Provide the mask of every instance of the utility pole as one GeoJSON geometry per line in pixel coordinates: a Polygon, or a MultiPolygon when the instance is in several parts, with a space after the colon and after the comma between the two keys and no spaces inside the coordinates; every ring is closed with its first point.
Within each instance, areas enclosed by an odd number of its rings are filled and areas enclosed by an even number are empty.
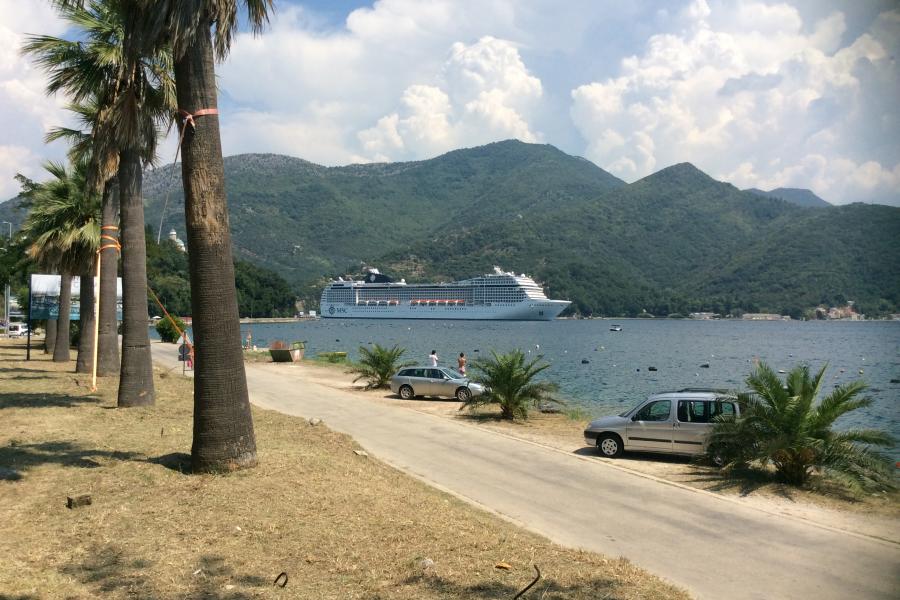
{"type": "MultiPolygon", "coordinates": [[[[10,286],[8,280],[5,287],[5,330],[7,338],[11,337],[9,330],[10,324],[10,286]]],[[[7,252],[9,252],[12,233],[12,223],[7,221],[2,221],[2,224],[6,224],[9,226],[7,252]]]]}

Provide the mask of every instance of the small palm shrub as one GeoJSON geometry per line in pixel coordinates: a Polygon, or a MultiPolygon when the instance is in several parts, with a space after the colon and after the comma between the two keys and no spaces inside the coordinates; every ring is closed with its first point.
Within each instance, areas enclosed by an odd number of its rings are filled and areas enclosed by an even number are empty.
{"type": "Polygon", "coordinates": [[[885,432],[869,429],[831,430],[835,422],[841,416],[871,404],[871,399],[859,396],[866,387],[862,380],[836,387],[820,401],[816,402],[823,386],[825,367],[813,376],[806,365],[796,367],[787,374],[783,382],[767,364],[760,364],[746,381],[752,393],[740,395],[741,417],[736,420],[722,421],[716,424],[710,436],[708,454],[723,462],[725,468],[745,468],[751,465],[766,467],[773,466],[780,479],[794,485],[804,485],[815,471],[845,484],[852,491],[880,487],[894,487],[894,477],[890,462],[872,446],[892,446],[893,439],[885,432]]]}
{"type": "Polygon", "coordinates": [[[353,381],[366,380],[366,389],[383,388],[389,386],[390,377],[401,368],[415,364],[411,362],[399,362],[406,350],[396,345],[390,348],[383,347],[376,343],[370,349],[363,346],[359,347],[360,360],[350,368],[349,373],[358,374],[353,381]]]}
{"type": "Polygon", "coordinates": [[[169,318],[165,317],[159,320],[156,325],[156,330],[163,342],[172,343],[176,343],[182,338],[178,330],[184,331],[186,327],[184,322],[178,317],[172,314],[172,317],[179,328],[177,330],[169,318]]]}
{"type": "Polygon", "coordinates": [[[551,366],[542,362],[544,356],[538,356],[527,362],[524,354],[520,349],[504,354],[498,354],[492,350],[492,357],[475,361],[473,368],[475,373],[473,380],[486,386],[485,393],[479,396],[473,396],[460,407],[471,409],[488,404],[499,404],[502,418],[511,420],[528,418],[529,409],[545,402],[562,404],[549,395],[557,389],[557,385],[551,382],[533,380],[537,375],[551,366]]]}

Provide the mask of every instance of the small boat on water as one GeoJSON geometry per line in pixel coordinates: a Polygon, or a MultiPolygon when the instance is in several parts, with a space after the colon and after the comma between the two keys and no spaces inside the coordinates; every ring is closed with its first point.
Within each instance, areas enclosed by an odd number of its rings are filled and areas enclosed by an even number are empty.
{"type": "Polygon", "coordinates": [[[622,331],[623,328],[619,325],[613,325],[608,329],[611,331],[617,332],[622,331]]]}

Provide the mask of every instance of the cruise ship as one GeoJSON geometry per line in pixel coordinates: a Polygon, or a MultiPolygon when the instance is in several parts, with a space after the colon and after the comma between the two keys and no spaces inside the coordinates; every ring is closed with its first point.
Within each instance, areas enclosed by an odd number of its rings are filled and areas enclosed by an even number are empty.
{"type": "Polygon", "coordinates": [[[320,311],[322,318],[425,319],[493,320],[553,320],[569,305],[569,301],[548,299],[540,285],[524,274],[517,275],[494,267],[494,273],[452,283],[427,283],[407,284],[404,279],[396,283],[376,269],[369,269],[363,281],[351,281],[340,278],[326,285],[321,297],[320,311]]]}

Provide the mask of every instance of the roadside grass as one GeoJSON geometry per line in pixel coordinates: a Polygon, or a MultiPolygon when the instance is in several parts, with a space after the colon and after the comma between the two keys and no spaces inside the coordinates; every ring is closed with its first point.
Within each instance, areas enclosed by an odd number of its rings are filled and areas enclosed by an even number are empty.
{"type": "MultiPolygon", "coordinates": [[[[302,362],[310,363],[343,369],[351,365],[350,361],[346,358],[346,353],[340,352],[325,352],[312,356],[307,355],[303,357],[302,362]]],[[[254,363],[269,363],[273,362],[268,349],[260,349],[256,350],[243,350],[244,361],[254,363]]]]}
{"type": "Polygon", "coordinates": [[[24,343],[3,340],[0,344],[0,513],[4,528],[0,540],[0,589],[3,597],[24,598],[161,597],[165,598],[511,598],[533,578],[532,564],[538,564],[544,577],[524,598],[567,599],[609,598],[632,599],[688,598],[687,594],[624,560],[557,546],[500,518],[474,508],[353,450],[361,449],[351,438],[319,425],[271,411],[253,408],[260,462],[257,468],[226,475],[187,475],[192,429],[192,382],[171,371],[157,371],[155,408],[115,409],[117,378],[101,378],[97,392],[89,391],[90,378],[72,373],[74,365],[53,363],[39,351],[24,363],[24,343]],[[93,504],[67,510],[66,495],[91,493],[93,504]],[[281,571],[290,578],[284,589],[272,585],[281,571]]]}

